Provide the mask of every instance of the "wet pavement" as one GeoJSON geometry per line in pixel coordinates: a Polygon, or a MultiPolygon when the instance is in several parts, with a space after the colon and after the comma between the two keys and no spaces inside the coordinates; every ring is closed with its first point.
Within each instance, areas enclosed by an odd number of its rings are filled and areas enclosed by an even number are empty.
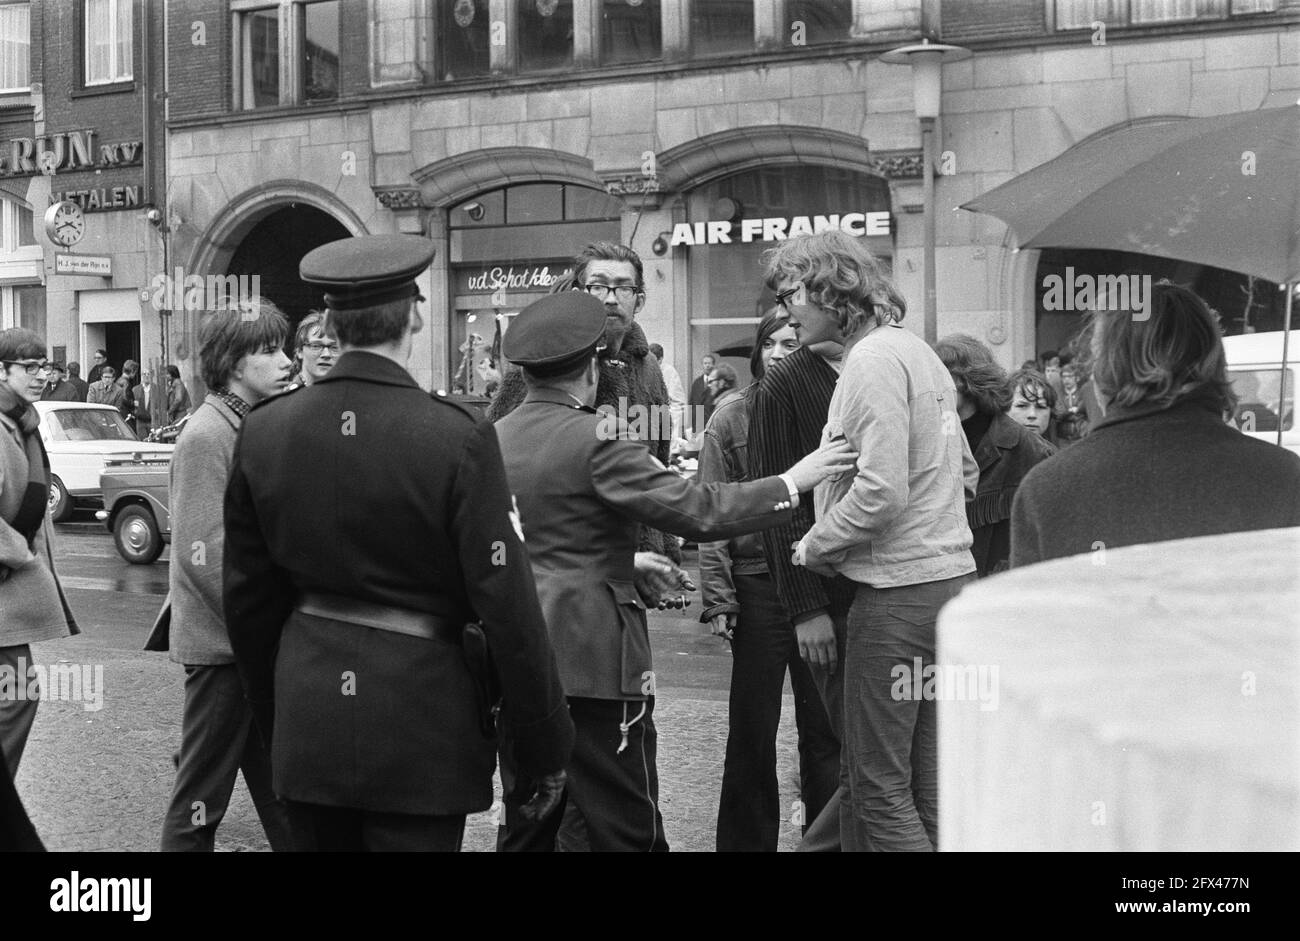
{"type": "MultiPolygon", "coordinates": [[[[161,822],[174,777],[172,756],[179,744],[184,670],[163,654],[140,650],[166,593],[169,550],[152,566],[131,566],[119,558],[105,528],[92,520],[57,526],[56,564],[83,632],[77,637],[32,646],[37,663],[103,667],[103,708],[88,711],[86,702],[42,701],[17,779],[20,793],[48,849],[82,851],[156,849],[161,822]]],[[[651,613],[650,632],[657,676],[656,724],[659,730],[660,799],[669,842],[673,850],[712,851],[725,741],[730,653],[698,620],[699,594],[685,614],[651,613]]],[[[797,759],[792,701],[788,689],[778,741],[778,776],[786,818],[781,826],[780,849],[793,850],[799,836],[789,812],[797,796],[797,759]]],[[[268,847],[241,779],[217,836],[218,850],[264,850],[268,847]]],[[[468,819],[464,848],[469,851],[491,851],[496,837],[492,811],[468,819]]]]}

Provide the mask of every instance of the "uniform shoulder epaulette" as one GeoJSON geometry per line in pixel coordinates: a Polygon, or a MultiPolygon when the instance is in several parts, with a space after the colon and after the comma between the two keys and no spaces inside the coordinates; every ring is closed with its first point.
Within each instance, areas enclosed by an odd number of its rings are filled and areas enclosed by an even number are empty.
{"type": "Polygon", "coordinates": [[[434,400],[453,407],[463,413],[476,423],[485,420],[483,415],[479,411],[463,402],[454,396],[449,394],[445,390],[439,389],[430,392],[430,397],[434,400]]]}

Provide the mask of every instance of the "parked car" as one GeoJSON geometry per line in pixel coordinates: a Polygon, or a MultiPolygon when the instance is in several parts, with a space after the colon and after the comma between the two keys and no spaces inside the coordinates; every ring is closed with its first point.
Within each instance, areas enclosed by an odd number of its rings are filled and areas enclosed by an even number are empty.
{"type": "Polygon", "coordinates": [[[100,477],[108,462],[115,459],[170,457],[174,444],[142,443],[113,406],[77,402],[39,401],[34,404],[40,416],[40,432],[51,463],[49,506],[52,519],[57,522],[69,518],[75,506],[103,507],[100,477]]]}
{"type": "Polygon", "coordinates": [[[1268,332],[1225,337],[1223,342],[1228,368],[1228,376],[1238,397],[1238,404],[1232,423],[1251,437],[1277,444],[1279,419],[1282,424],[1282,446],[1300,455],[1300,429],[1295,426],[1295,393],[1297,368],[1300,364],[1300,330],[1292,330],[1289,344],[1285,397],[1280,395],[1283,331],[1268,332]]]}
{"type": "Polygon", "coordinates": [[[150,564],[158,558],[164,545],[171,542],[169,502],[170,456],[163,457],[114,459],[110,461],[100,477],[104,508],[96,512],[96,517],[107,524],[119,553],[127,562],[134,564],[150,564]]]}

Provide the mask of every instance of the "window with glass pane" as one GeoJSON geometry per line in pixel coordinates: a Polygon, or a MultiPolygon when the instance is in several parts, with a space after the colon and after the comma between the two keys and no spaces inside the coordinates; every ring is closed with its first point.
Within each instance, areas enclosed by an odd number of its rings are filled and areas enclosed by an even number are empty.
{"type": "Polygon", "coordinates": [[[602,27],[601,62],[607,64],[635,62],[660,59],[662,52],[660,1],[656,0],[601,0],[602,27]]]}
{"type": "Polygon", "coordinates": [[[419,14],[420,0],[374,0],[372,83],[376,85],[417,80],[420,76],[418,58],[418,38],[420,29],[419,14]]]}
{"type": "Polygon", "coordinates": [[[804,45],[813,45],[840,42],[850,39],[850,30],[852,22],[852,0],[788,0],[787,11],[786,36],[789,44],[793,44],[801,38],[804,45]]]}
{"type": "Polygon", "coordinates": [[[1203,0],[1131,0],[1131,25],[1142,25],[1152,23],[1173,22],[1195,20],[1198,16],[1198,3],[1207,8],[1204,12],[1208,15],[1222,15],[1226,10],[1222,9],[1223,3],[1212,0],[1208,3],[1203,0]],[[1219,10],[1211,9],[1219,6],[1219,10]]]}
{"type": "Polygon", "coordinates": [[[562,68],[571,65],[573,60],[573,0],[518,0],[517,30],[520,71],[536,71],[562,68]]]}
{"type": "Polygon", "coordinates": [[[444,81],[489,74],[490,65],[489,0],[438,0],[438,24],[436,72],[444,81]]]}
{"type": "Polygon", "coordinates": [[[456,207],[451,211],[449,222],[452,227],[501,226],[505,221],[505,190],[496,190],[479,196],[456,207]]]}
{"type": "Polygon", "coordinates": [[[255,108],[279,105],[280,96],[279,17],[276,9],[249,11],[242,16],[242,70],[243,108],[255,108]]]}
{"type": "Polygon", "coordinates": [[[34,331],[44,338],[47,334],[46,293],[44,286],[37,285],[14,287],[14,299],[17,309],[16,321],[19,326],[34,331]]]}
{"type": "Polygon", "coordinates": [[[83,35],[85,51],[85,85],[92,85],[131,80],[133,63],[132,0],[85,0],[85,27],[83,35]]]}
{"type": "Polygon", "coordinates": [[[1078,29],[1091,29],[1094,22],[1102,22],[1109,26],[1126,26],[1128,21],[1128,0],[1056,0],[1055,21],[1057,30],[1078,29]]]}
{"type": "Polygon", "coordinates": [[[22,206],[16,206],[16,213],[18,246],[29,246],[37,244],[34,232],[34,220],[32,210],[22,206]]]}
{"type": "Polygon", "coordinates": [[[339,87],[339,0],[325,0],[305,5],[303,33],[304,40],[303,57],[304,68],[302,89],[305,102],[337,100],[339,87]]]}
{"type": "Polygon", "coordinates": [[[26,91],[29,87],[30,38],[30,8],[28,3],[0,5],[0,91],[26,91]]]}
{"type": "Polygon", "coordinates": [[[706,56],[752,52],[754,47],[754,0],[697,0],[691,6],[691,42],[693,53],[698,56],[706,56]]]}

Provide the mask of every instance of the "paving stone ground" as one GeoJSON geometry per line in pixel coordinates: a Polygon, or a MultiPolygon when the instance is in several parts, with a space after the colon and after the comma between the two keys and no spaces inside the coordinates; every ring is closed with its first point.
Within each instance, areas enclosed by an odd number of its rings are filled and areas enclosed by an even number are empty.
{"type": "MultiPolygon", "coordinates": [[[[172,755],[179,743],[184,671],[162,654],[124,649],[95,630],[96,611],[120,610],[122,605],[103,605],[109,592],[70,588],[74,610],[86,613],[83,635],[33,647],[37,662],[103,665],[105,699],[101,710],[88,712],[80,702],[42,701],[17,780],[19,791],[48,849],[71,851],[151,851],[157,848],[161,820],[174,778],[172,755]]],[[[673,851],[710,851],[714,848],[716,815],[726,734],[729,653],[696,622],[698,599],[687,616],[652,614],[651,635],[659,684],[655,716],[658,729],[661,808],[673,851]]],[[[798,828],[790,823],[790,809],[797,796],[797,758],[792,699],[787,691],[778,743],[778,777],[786,819],[781,828],[780,849],[792,850],[798,841],[798,828]]],[[[216,838],[219,851],[256,851],[268,848],[242,779],[216,838]]],[[[496,835],[492,812],[470,817],[464,843],[465,851],[492,851],[496,835]]],[[[141,614],[157,607],[155,598],[134,604],[141,614]]]]}

